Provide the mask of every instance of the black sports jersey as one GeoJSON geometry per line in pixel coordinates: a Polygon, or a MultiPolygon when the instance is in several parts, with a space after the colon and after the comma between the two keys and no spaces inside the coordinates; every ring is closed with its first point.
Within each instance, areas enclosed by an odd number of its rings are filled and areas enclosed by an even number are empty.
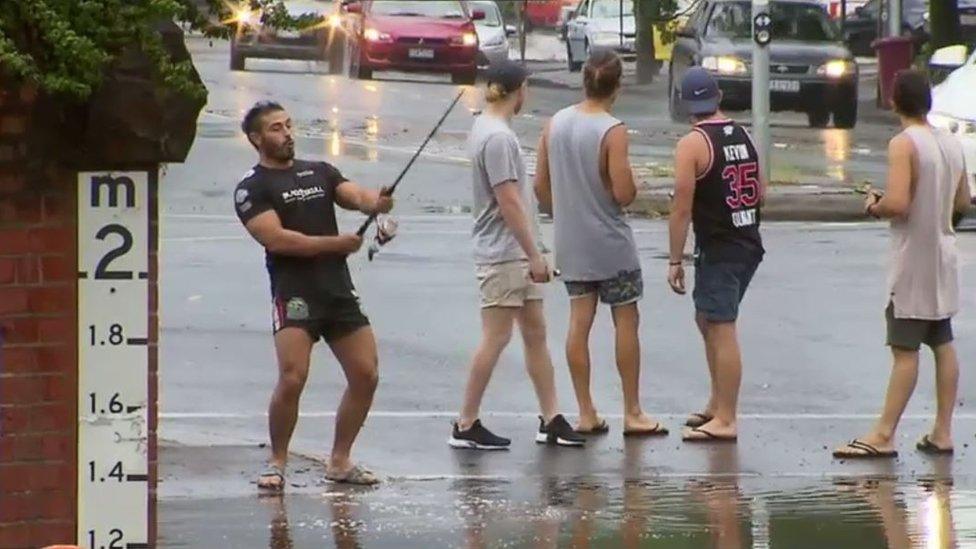
{"type": "Polygon", "coordinates": [[[708,259],[722,261],[752,261],[761,259],[764,252],[759,230],[761,188],[758,157],[756,149],[746,130],[730,120],[715,120],[698,123],[693,130],[703,134],[710,146],[710,165],[706,172],[698,177],[695,188],[693,208],[693,224],[696,237],[696,248],[708,259]]]}
{"type": "MultiPolygon", "coordinates": [[[[259,214],[271,210],[276,212],[284,228],[312,236],[334,236],[338,234],[335,212],[335,193],[337,186],[348,180],[333,166],[323,162],[296,161],[290,169],[276,170],[258,165],[248,172],[238,185],[234,196],[237,215],[244,224],[259,214]]],[[[355,299],[355,292],[344,256],[328,254],[311,257],[285,256],[266,252],[266,261],[270,279],[272,295],[277,303],[287,303],[296,309],[292,313],[297,318],[320,318],[325,314],[323,310],[334,299],[355,299]]]]}

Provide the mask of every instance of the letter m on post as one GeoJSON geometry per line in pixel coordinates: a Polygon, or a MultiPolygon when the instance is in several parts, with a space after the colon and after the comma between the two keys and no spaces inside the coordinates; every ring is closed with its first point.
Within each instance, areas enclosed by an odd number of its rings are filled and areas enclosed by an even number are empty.
{"type": "Polygon", "coordinates": [[[118,207],[120,190],[124,191],[125,195],[125,207],[134,209],[136,200],[135,185],[131,178],[125,176],[115,177],[105,175],[91,178],[91,207],[101,207],[102,189],[107,189],[109,207],[118,207]]]}

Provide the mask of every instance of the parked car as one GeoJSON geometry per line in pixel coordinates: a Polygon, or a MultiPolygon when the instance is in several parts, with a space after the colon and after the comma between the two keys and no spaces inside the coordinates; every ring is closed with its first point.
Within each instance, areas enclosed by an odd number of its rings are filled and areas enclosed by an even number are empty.
{"type": "MultiPolygon", "coordinates": [[[[820,3],[815,0],[772,0],[769,11],[772,21],[772,41],[769,46],[770,62],[770,105],[772,111],[797,111],[806,113],[811,127],[827,127],[832,115],[835,128],[852,128],[856,125],[858,104],[858,67],[851,52],[843,45],[839,32],[820,3]]],[[[752,78],[752,13],[750,0],[705,0],[690,18],[688,24],[679,30],[670,65],[669,105],[672,118],[677,121],[688,120],[680,104],[679,88],[681,79],[688,67],[701,66],[714,74],[723,93],[722,108],[728,110],[746,110],[751,108],[752,78]]]]}
{"type": "Polygon", "coordinates": [[[568,68],[572,72],[578,72],[589,55],[592,48],[611,48],[625,58],[636,58],[635,44],[636,32],[633,0],[581,0],[567,25],[566,39],[568,68]]]}
{"type": "Polygon", "coordinates": [[[468,0],[468,7],[472,10],[482,10],[485,14],[485,18],[475,22],[475,26],[479,41],[478,67],[483,67],[509,59],[510,48],[509,37],[516,34],[517,30],[514,26],[505,24],[497,4],[492,0],[468,0]]]}
{"type": "Polygon", "coordinates": [[[351,39],[350,72],[355,79],[371,79],[375,70],[393,70],[411,72],[450,73],[455,84],[473,84],[477,78],[478,37],[474,21],[485,19],[485,12],[479,9],[469,10],[466,3],[459,0],[365,0],[346,6],[349,12],[357,15],[351,39]]]}
{"type": "Polygon", "coordinates": [[[944,81],[934,87],[932,91],[932,106],[928,119],[933,126],[945,128],[957,137],[962,143],[966,158],[967,174],[972,194],[976,198],[976,104],[973,100],[973,91],[976,87],[976,50],[967,57],[964,45],[936,50],[930,60],[930,65],[935,65],[935,69],[950,65],[958,67],[949,74],[944,81]]]}
{"type": "MultiPolygon", "coordinates": [[[[862,6],[855,9],[852,15],[847,16],[844,27],[844,38],[847,45],[856,55],[871,56],[875,53],[871,45],[877,39],[880,11],[885,0],[870,0],[862,6]]],[[[929,38],[928,12],[928,0],[901,0],[902,10],[902,34],[913,37],[917,51],[929,38]]],[[[976,40],[976,0],[958,0],[961,32],[966,42],[976,40]]]]}
{"type": "Polygon", "coordinates": [[[527,30],[536,27],[557,28],[563,25],[565,16],[572,7],[576,5],[577,0],[532,0],[526,4],[525,13],[527,30]]]}
{"type": "Polygon", "coordinates": [[[230,69],[234,71],[244,71],[247,58],[286,59],[329,61],[331,73],[342,72],[346,39],[343,23],[343,8],[347,1],[331,0],[288,0],[284,4],[290,16],[297,18],[308,15],[319,20],[299,29],[277,29],[268,22],[268,15],[258,8],[241,7],[235,10],[233,22],[236,28],[231,38],[230,57],[230,69]]]}

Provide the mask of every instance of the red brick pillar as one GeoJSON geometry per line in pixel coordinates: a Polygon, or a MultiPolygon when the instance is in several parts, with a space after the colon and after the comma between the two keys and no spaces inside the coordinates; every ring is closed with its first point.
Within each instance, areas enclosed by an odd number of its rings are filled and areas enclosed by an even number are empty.
{"type": "Polygon", "coordinates": [[[76,229],[77,174],[59,168],[30,169],[25,134],[36,93],[32,88],[0,92],[0,328],[5,334],[0,354],[0,548],[32,548],[76,539],[77,352],[76,285],[77,246],[76,229]]]}

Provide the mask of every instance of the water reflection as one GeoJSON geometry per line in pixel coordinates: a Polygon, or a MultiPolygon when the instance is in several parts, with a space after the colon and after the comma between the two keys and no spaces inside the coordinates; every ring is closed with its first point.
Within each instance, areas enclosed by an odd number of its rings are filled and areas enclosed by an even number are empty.
{"type": "Polygon", "coordinates": [[[851,138],[852,132],[847,130],[835,129],[822,130],[824,149],[824,156],[827,162],[826,171],[826,175],[830,178],[840,182],[846,182],[846,165],[850,156],[851,138]]]}

